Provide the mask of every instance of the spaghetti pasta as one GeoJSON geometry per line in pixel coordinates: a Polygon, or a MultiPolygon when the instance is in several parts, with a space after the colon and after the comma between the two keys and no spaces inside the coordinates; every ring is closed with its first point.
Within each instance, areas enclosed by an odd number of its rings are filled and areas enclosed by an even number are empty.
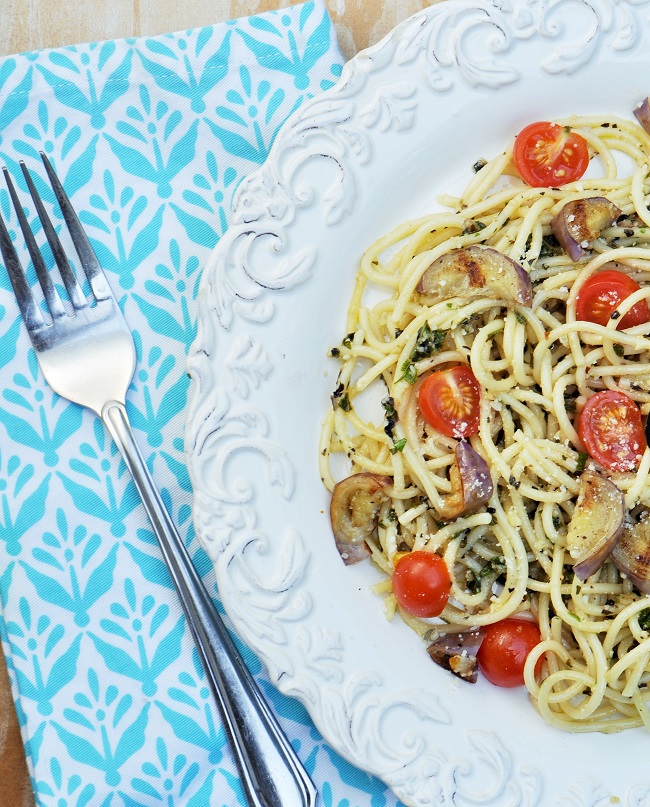
{"type": "Polygon", "coordinates": [[[481,166],[460,196],[440,199],[450,209],[405,222],[369,247],[362,258],[347,315],[346,338],[332,352],[341,364],[333,404],[324,420],[320,443],[320,472],[327,489],[335,490],[334,457],[349,458],[349,474],[371,474],[387,481],[374,501],[373,528],[363,536],[372,559],[387,577],[376,589],[385,598],[388,617],[399,610],[406,623],[430,644],[447,635],[485,626],[513,616],[536,621],[543,639],[529,655],[523,677],[533,703],[549,724],[570,731],[614,731],[650,724],[650,600],[610,557],[583,581],[576,573],[567,538],[585,470],[605,476],[622,492],[628,529],[650,509],[650,451],[642,444],[630,468],[610,470],[586,452],[579,430],[579,414],[590,397],[608,390],[624,393],[646,415],[650,409],[650,322],[617,329],[620,320],[639,303],[650,302],[650,136],[631,119],[593,116],[557,121],[586,139],[590,158],[589,175],[558,187],[529,187],[515,175],[511,148],[481,166]],[[531,279],[531,305],[506,299],[492,288],[448,297],[438,289],[422,287],[423,274],[442,257],[472,247],[488,248],[523,267],[531,279]],[[477,433],[446,436],[423,419],[416,390],[433,371],[469,364],[481,390],[477,433]],[[389,581],[398,560],[419,549],[442,555],[452,577],[450,599],[437,619],[416,619],[398,607],[389,581]],[[573,261],[552,233],[552,221],[569,201],[605,197],[620,214],[581,248],[581,256],[573,261]],[[477,508],[449,516],[447,505],[457,486],[454,469],[457,438],[463,436],[489,468],[491,496],[477,508]],[[578,317],[579,291],[595,273],[612,268],[634,279],[639,286],[603,324],[578,317]]]}

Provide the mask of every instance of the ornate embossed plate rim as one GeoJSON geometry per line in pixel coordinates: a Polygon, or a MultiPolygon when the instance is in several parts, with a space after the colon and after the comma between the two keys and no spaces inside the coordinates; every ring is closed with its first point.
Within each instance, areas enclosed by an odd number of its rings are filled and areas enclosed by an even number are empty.
{"type": "Polygon", "coordinates": [[[417,187],[430,182],[440,192],[455,175],[449,165],[496,153],[507,136],[539,110],[549,115],[596,110],[626,114],[645,91],[638,77],[648,70],[648,4],[594,0],[489,2],[450,0],[411,17],[380,43],[351,60],[335,88],[305,103],[280,131],[267,163],[243,182],[234,201],[231,226],[205,266],[199,301],[199,331],[187,362],[192,381],[186,436],[188,466],[194,487],[196,532],[213,560],[222,601],[240,636],[263,659],[276,686],[304,704],[328,743],[354,764],[382,778],[408,807],[449,804],[534,805],[597,805],[614,797],[638,805],[650,794],[649,782],[635,782],[644,761],[630,731],[614,741],[601,736],[563,735],[547,728],[519,694],[489,691],[489,701],[478,707],[482,684],[470,694],[429,664],[410,633],[397,624],[384,626],[365,589],[374,576],[368,569],[342,569],[327,534],[326,499],[313,472],[315,431],[333,381],[322,353],[341,336],[327,318],[333,313],[329,277],[340,283],[339,308],[345,307],[358,249],[411,212],[408,189],[418,188],[420,209],[434,200],[417,187]],[[446,154],[432,169],[425,160],[431,148],[446,154]],[[295,338],[310,323],[314,337],[296,347],[295,338]],[[615,742],[618,771],[605,774],[615,742]],[[378,636],[390,644],[390,665],[379,644],[378,636]],[[341,608],[354,609],[359,629],[341,608]],[[479,141],[469,124],[481,123],[479,141]],[[297,396],[304,407],[288,411],[297,396]],[[288,440],[292,426],[302,442],[288,440]],[[322,602],[335,591],[337,603],[322,602]]]}

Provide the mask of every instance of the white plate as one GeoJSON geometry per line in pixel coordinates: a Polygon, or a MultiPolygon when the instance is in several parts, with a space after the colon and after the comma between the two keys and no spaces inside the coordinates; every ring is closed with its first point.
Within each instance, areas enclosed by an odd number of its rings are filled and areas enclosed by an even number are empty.
{"type": "Polygon", "coordinates": [[[327,514],[328,500],[317,471],[317,439],[337,371],[327,353],[344,335],[344,317],[359,258],[369,244],[394,225],[431,207],[437,194],[469,178],[475,160],[498,154],[525,123],[577,113],[614,113],[630,117],[633,106],[650,91],[650,22],[647,2],[497,0],[493,3],[447,0],[407,20],[382,42],[351,60],[335,88],[303,104],[278,135],[267,163],[241,185],[235,200],[231,226],[205,267],[200,295],[199,332],[188,362],[193,385],[185,438],[194,490],[196,531],[215,564],[221,599],[241,638],[261,656],[279,690],[303,702],[325,739],[353,764],[383,779],[408,807],[451,805],[650,805],[649,735],[639,730],[617,735],[567,734],[545,726],[522,690],[500,690],[483,681],[468,686],[432,664],[420,640],[398,620],[385,622],[381,601],[367,590],[376,575],[367,563],[345,568],[334,547],[327,514]]]}

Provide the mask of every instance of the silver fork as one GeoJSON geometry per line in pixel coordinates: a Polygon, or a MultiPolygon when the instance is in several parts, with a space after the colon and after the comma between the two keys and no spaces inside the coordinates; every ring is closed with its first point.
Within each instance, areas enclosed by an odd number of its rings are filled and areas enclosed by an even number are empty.
{"type": "Polygon", "coordinates": [[[261,694],[215,608],[164,505],[132,433],[125,407],[126,393],[137,363],[132,335],[72,205],[45,154],[40,154],[96,304],[89,305],[24,162],[21,168],[73,309],[69,316],[34,237],[7,169],[2,168],[10,196],[52,320],[49,324],[35,298],[0,214],[0,250],[23,318],[46,381],[59,395],[86,407],[101,417],[121,452],[137,488],[169,568],[222,718],[250,807],[314,807],[317,797],[316,789],[261,694]]]}

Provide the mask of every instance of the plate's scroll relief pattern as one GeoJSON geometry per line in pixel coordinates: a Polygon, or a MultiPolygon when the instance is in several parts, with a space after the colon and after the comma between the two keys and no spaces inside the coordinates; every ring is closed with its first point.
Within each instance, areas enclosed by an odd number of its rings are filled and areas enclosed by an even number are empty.
{"type": "MultiPolygon", "coordinates": [[[[515,755],[495,733],[467,730],[463,748],[449,748],[443,739],[454,718],[435,696],[407,691],[387,695],[377,671],[356,671],[351,677],[345,665],[346,643],[341,632],[310,619],[314,609],[305,582],[310,555],[303,536],[293,530],[278,530],[271,542],[256,506],[256,491],[265,485],[289,501],[299,475],[285,449],[277,445],[264,415],[247,402],[274,374],[274,356],[264,345],[263,331],[274,319],[276,294],[306,285],[318,259],[317,246],[291,238],[302,211],[316,205],[330,233],[352,216],[359,193],[360,171],[372,161],[376,138],[402,136],[416,126],[424,93],[442,100],[459,86],[496,90],[519,81],[522,61],[515,58],[516,48],[538,45],[536,69],[547,75],[575,73],[600,51],[620,53],[637,47],[647,14],[647,3],[598,0],[501,0],[493,2],[448,0],[408,19],[381,43],[351,60],[335,87],[302,106],[280,131],[266,163],[243,182],[236,194],[231,225],[204,270],[197,337],[188,362],[195,389],[190,402],[187,439],[189,466],[194,485],[196,531],[213,559],[224,604],[242,638],[255,646],[281,691],[302,701],[328,742],[354,764],[381,777],[409,807],[492,805],[496,807],[536,807],[543,803],[541,772],[515,764],[515,755]],[[268,473],[266,482],[235,475],[236,455],[253,450],[263,457],[268,473]],[[387,727],[394,709],[408,714],[409,734],[397,743],[387,727]],[[259,574],[260,556],[272,558],[272,575],[259,574]],[[224,371],[236,380],[227,390],[224,371]],[[370,80],[385,73],[389,79],[382,83],[370,80]]],[[[635,804],[646,804],[647,790],[639,789],[635,804]]]]}

